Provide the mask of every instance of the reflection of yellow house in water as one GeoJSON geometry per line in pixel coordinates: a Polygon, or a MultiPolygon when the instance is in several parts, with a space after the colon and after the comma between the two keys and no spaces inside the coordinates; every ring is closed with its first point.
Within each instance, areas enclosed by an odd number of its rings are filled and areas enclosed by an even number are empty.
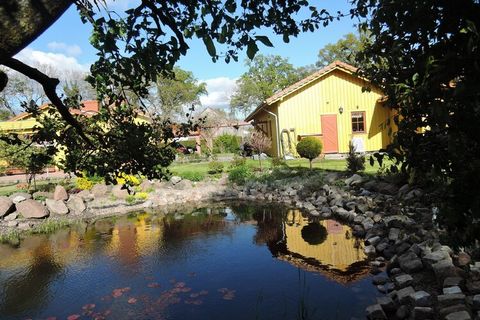
{"type": "Polygon", "coordinates": [[[365,261],[366,257],[363,251],[363,246],[362,242],[352,236],[351,229],[347,226],[341,224],[333,220],[325,220],[317,222],[324,227],[328,234],[325,240],[318,244],[311,244],[302,237],[302,229],[306,227],[309,223],[308,218],[304,217],[299,210],[290,210],[287,214],[286,222],[284,225],[284,237],[283,241],[286,247],[286,252],[281,252],[279,258],[286,260],[295,265],[308,270],[322,273],[329,278],[333,278],[336,282],[345,283],[357,280],[368,273],[368,267],[365,261]]]}
{"type": "Polygon", "coordinates": [[[150,216],[147,214],[136,215],[134,224],[126,219],[117,221],[112,232],[111,241],[109,245],[109,254],[114,254],[116,255],[125,262],[136,262],[139,256],[146,256],[153,253],[161,245],[163,237],[163,224],[150,224],[147,220],[150,216]]]}

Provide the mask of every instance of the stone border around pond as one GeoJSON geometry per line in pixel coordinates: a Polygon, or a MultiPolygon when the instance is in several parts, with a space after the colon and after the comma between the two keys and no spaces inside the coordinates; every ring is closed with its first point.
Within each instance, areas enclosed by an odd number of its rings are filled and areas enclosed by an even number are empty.
{"type": "Polygon", "coordinates": [[[305,195],[302,191],[303,186],[298,183],[284,185],[280,188],[275,188],[266,183],[252,183],[248,187],[240,186],[227,187],[225,177],[216,182],[193,183],[175,176],[170,182],[155,182],[145,181],[140,185],[141,191],[153,190],[146,199],[128,203],[128,191],[118,186],[95,185],[91,190],[69,195],[62,186],[56,186],[54,193],[38,193],[33,196],[44,200],[33,200],[30,194],[16,193],[8,197],[0,197],[0,235],[13,231],[29,231],[43,221],[59,219],[77,220],[115,216],[135,211],[212,201],[237,200],[279,202],[300,208],[321,219],[334,218],[351,225],[354,236],[365,238],[365,253],[372,257],[373,283],[384,295],[377,299],[377,303],[365,309],[368,319],[480,319],[480,262],[473,263],[467,253],[454,254],[452,249],[440,243],[437,230],[432,220],[435,210],[422,203],[423,191],[406,185],[399,188],[387,182],[372,180],[364,181],[363,177],[356,175],[347,178],[337,173],[329,173],[324,176],[325,185],[313,192],[305,195]]]}

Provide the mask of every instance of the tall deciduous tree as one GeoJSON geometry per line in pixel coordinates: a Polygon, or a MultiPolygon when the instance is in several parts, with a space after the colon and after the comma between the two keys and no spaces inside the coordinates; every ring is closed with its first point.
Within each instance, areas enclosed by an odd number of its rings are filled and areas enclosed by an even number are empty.
{"type": "Polygon", "coordinates": [[[362,51],[366,44],[371,40],[368,32],[361,32],[357,34],[351,33],[346,34],[343,38],[339,40],[335,43],[329,43],[319,50],[318,57],[316,64],[317,67],[323,67],[337,60],[347,63],[354,66],[358,66],[358,61],[356,61],[356,56],[358,52],[362,51]]]}
{"type": "Polygon", "coordinates": [[[287,59],[277,55],[258,55],[252,60],[247,60],[246,65],[248,69],[237,81],[237,89],[231,97],[230,106],[233,111],[238,111],[246,115],[250,111],[276,92],[301,79],[306,74],[306,69],[297,70],[287,59]]]}
{"type": "Polygon", "coordinates": [[[375,40],[363,50],[360,57],[364,64],[363,74],[384,89],[388,105],[398,111],[394,121],[399,126],[393,142],[386,151],[397,160],[402,162],[402,169],[418,182],[427,182],[429,186],[434,181],[444,184],[448,192],[438,201],[450,200],[441,211],[443,220],[450,230],[449,234],[463,241],[478,239],[480,232],[480,196],[478,192],[478,179],[480,171],[480,101],[480,3],[474,0],[446,1],[435,0],[417,1],[357,0],[357,13],[364,19],[362,27],[371,31],[375,40]]]}
{"type": "Polygon", "coordinates": [[[173,77],[163,76],[159,76],[150,94],[148,111],[166,118],[174,119],[184,115],[185,108],[193,105],[200,105],[200,96],[206,94],[207,92],[205,83],[199,83],[192,72],[183,70],[177,67],[173,69],[174,75],[173,77]]]}

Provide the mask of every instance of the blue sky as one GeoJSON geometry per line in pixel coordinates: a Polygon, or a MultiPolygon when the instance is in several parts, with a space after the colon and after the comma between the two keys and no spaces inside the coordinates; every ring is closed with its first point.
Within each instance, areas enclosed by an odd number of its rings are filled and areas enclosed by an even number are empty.
{"type": "MultiPolygon", "coordinates": [[[[88,41],[91,28],[81,22],[78,14],[73,5],[61,18],[19,55],[19,59],[29,60],[47,64],[51,63],[64,68],[87,70],[90,64],[96,60],[95,51],[88,41]]],[[[239,61],[227,64],[222,61],[213,63],[207,53],[202,41],[194,40],[189,42],[191,50],[179,61],[179,66],[194,73],[199,80],[206,82],[209,95],[201,99],[204,106],[225,107],[228,103],[229,96],[234,89],[235,80],[246,70],[244,63],[246,56],[245,51],[240,54],[239,61]]],[[[284,43],[280,37],[275,37],[270,32],[265,32],[275,46],[272,48],[261,46],[259,53],[280,55],[287,58],[294,66],[302,66],[315,63],[318,51],[327,43],[335,42],[347,33],[355,31],[354,21],[348,18],[344,18],[340,21],[335,21],[325,28],[320,29],[312,33],[305,33],[296,38],[292,38],[288,44],[284,43]]],[[[332,13],[338,11],[346,12],[351,7],[347,0],[318,0],[311,3],[332,13]]],[[[117,10],[125,9],[132,0],[121,0],[113,2],[113,8],[117,10]]]]}

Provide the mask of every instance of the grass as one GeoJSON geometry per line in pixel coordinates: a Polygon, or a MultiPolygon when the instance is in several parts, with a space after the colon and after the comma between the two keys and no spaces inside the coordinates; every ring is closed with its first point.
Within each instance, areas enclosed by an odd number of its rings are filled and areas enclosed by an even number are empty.
{"type": "Polygon", "coordinates": [[[48,219],[43,222],[35,226],[30,232],[33,234],[49,234],[61,229],[65,228],[71,225],[72,223],[71,221],[63,219],[48,219]]]}
{"type": "MultiPolygon", "coordinates": [[[[44,191],[53,190],[56,184],[64,180],[62,179],[56,179],[54,180],[39,180],[36,182],[36,186],[37,186],[36,190],[32,190],[19,189],[16,187],[18,183],[14,183],[0,186],[0,196],[8,196],[14,193],[19,192],[27,192],[44,191]]],[[[19,182],[24,184],[24,181],[19,182]]],[[[32,184],[32,189],[33,187],[33,182],[32,184]]]]}
{"type": "Polygon", "coordinates": [[[0,243],[8,243],[12,245],[18,245],[20,242],[20,238],[21,236],[19,231],[14,229],[4,234],[0,234],[0,243]]]}
{"type": "MultiPolygon", "coordinates": [[[[209,171],[208,162],[202,162],[198,163],[192,163],[182,164],[174,163],[169,167],[173,174],[181,176],[194,172],[207,176],[209,171]]],[[[346,170],[346,160],[342,159],[337,160],[331,159],[322,159],[320,160],[314,160],[312,166],[317,169],[336,171],[342,172],[346,170]]],[[[286,161],[287,165],[291,168],[299,167],[304,168],[309,168],[309,161],[306,159],[295,159],[286,161]]],[[[366,161],[364,174],[375,174],[379,168],[378,162],[373,167],[366,161]]],[[[248,159],[246,164],[255,168],[259,168],[259,161],[248,159]]],[[[262,168],[267,169],[271,168],[271,160],[262,160],[262,168]]],[[[229,170],[228,161],[225,166],[225,171],[229,170]]]]}

